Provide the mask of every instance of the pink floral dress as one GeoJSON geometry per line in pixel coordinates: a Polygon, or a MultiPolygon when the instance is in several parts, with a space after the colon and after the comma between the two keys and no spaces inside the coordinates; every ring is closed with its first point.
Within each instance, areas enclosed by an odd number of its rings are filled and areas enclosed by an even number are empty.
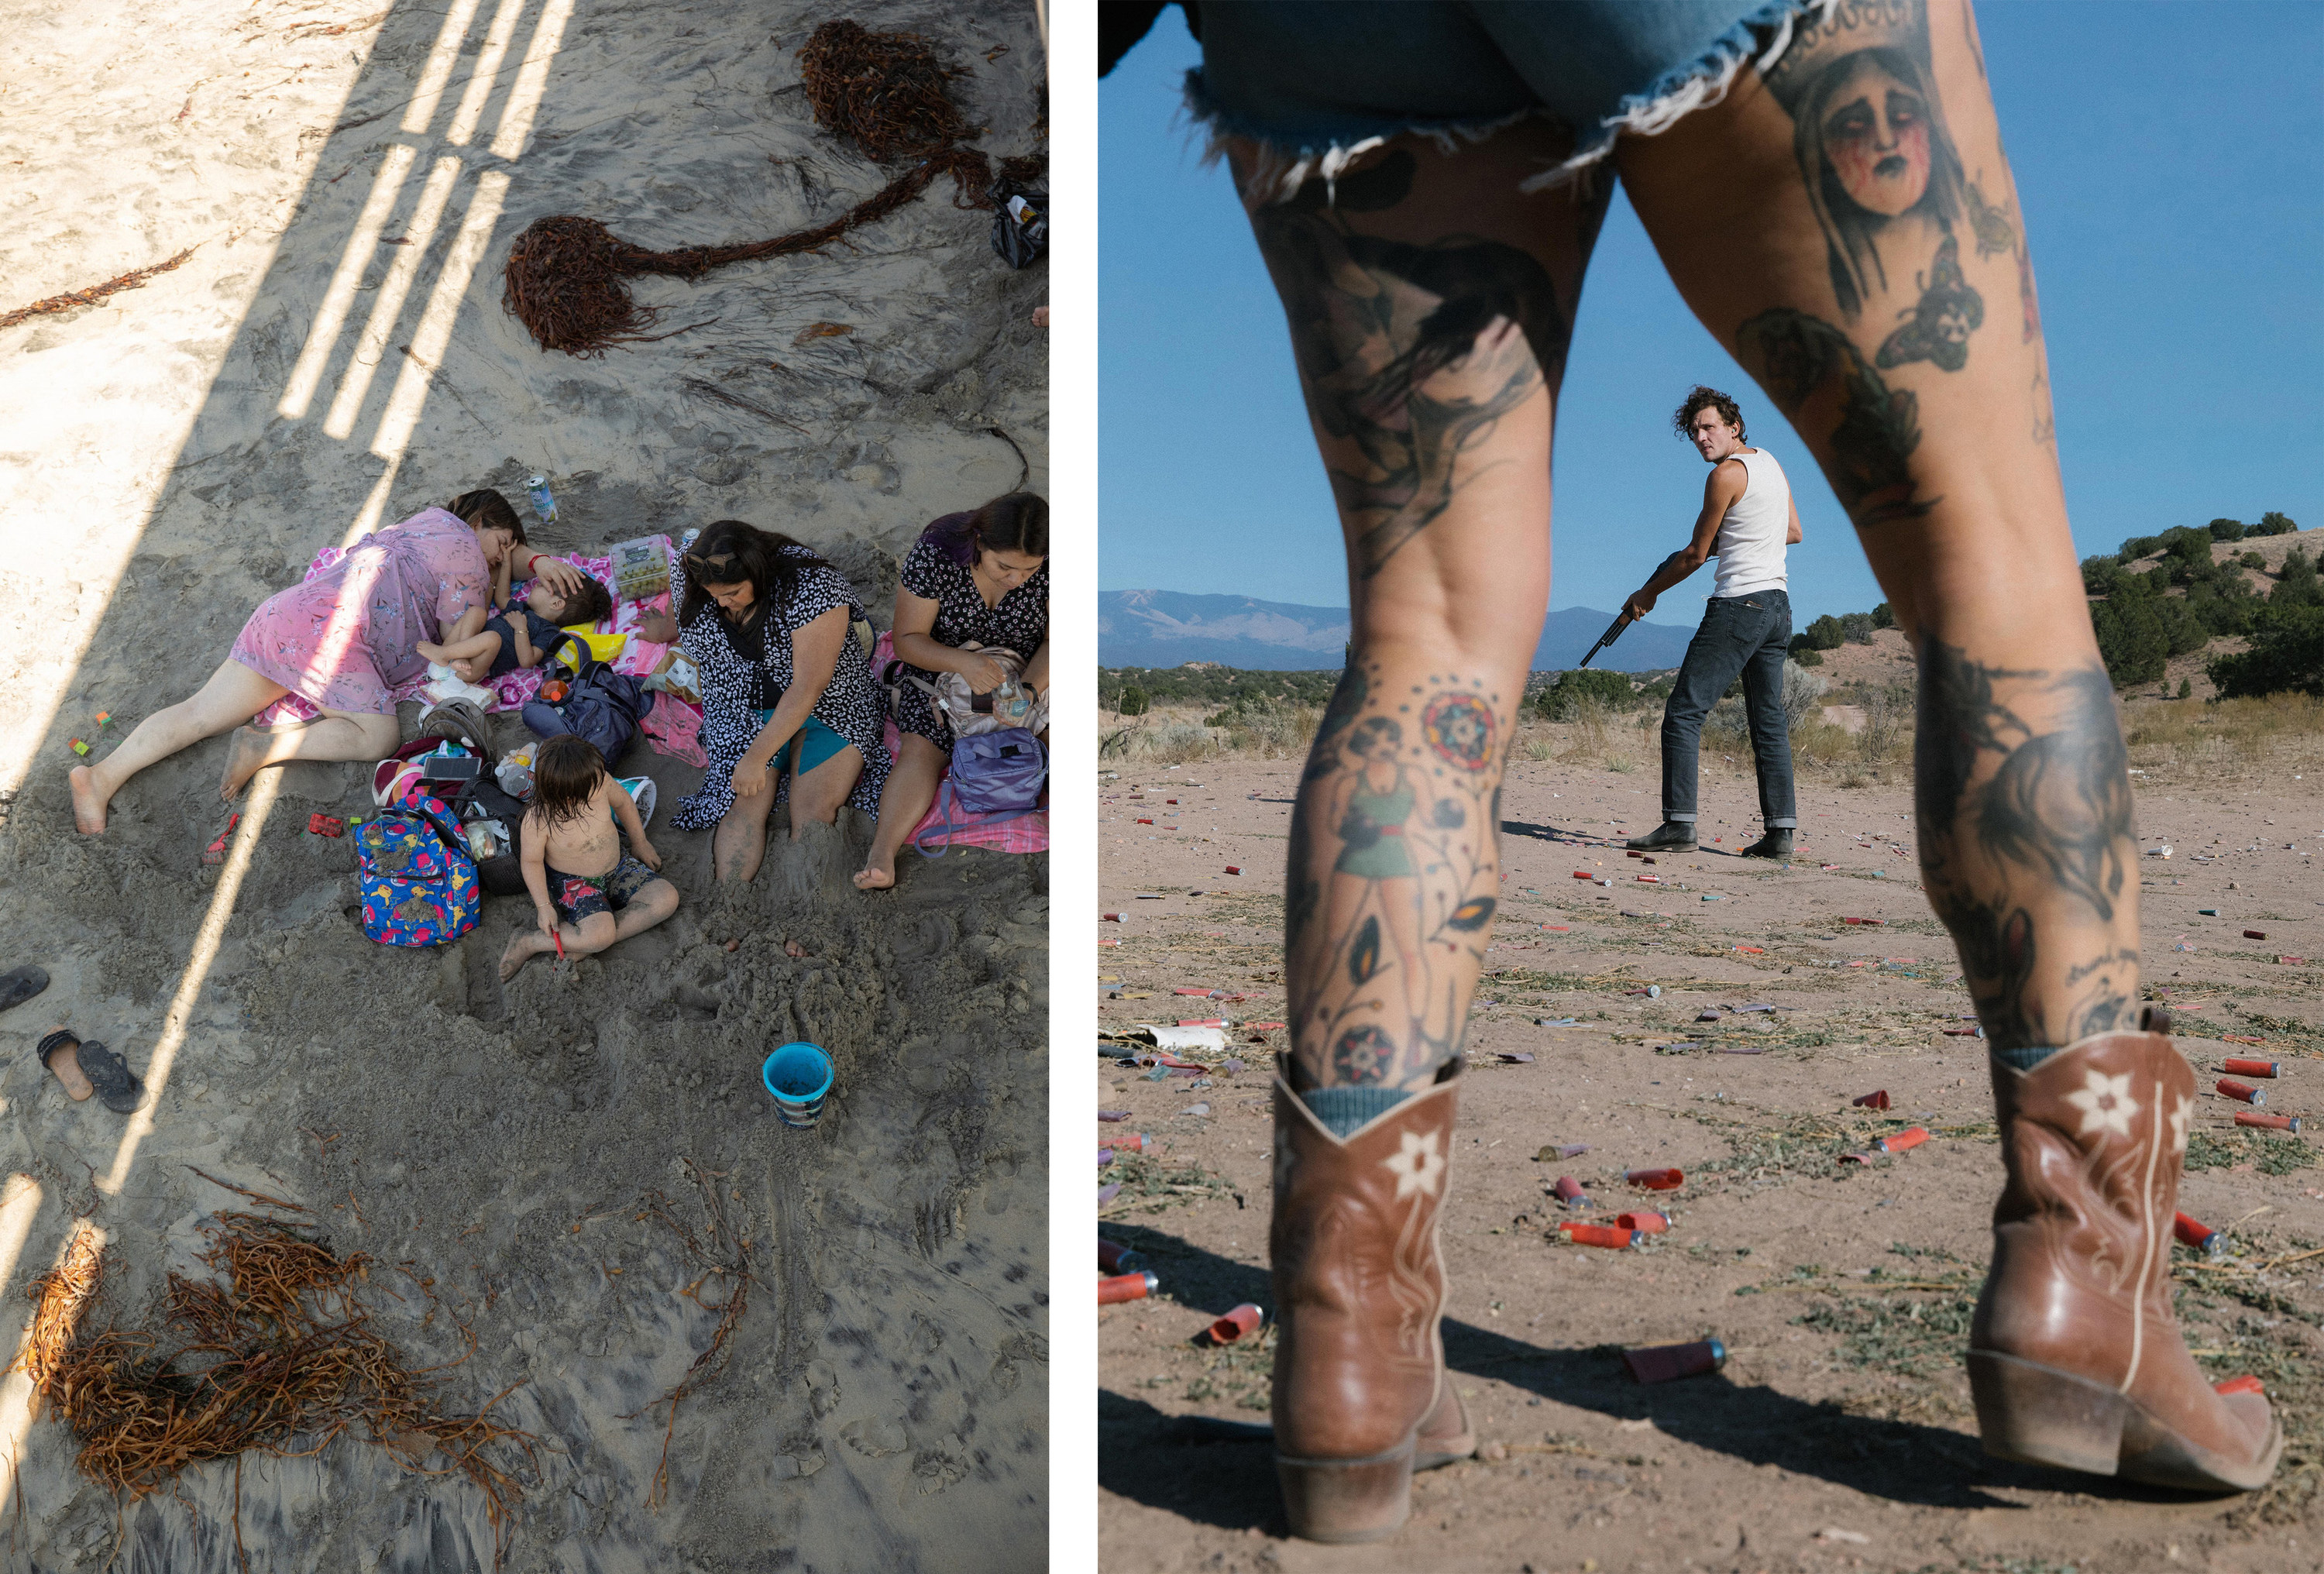
{"type": "Polygon", "coordinates": [[[444,510],[430,509],[364,538],[327,570],[268,599],[250,616],[233,648],[231,658],[321,709],[349,713],[394,714],[393,686],[421,675],[427,666],[414,648],[420,640],[434,642],[469,608],[488,603],[493,578],[472,527],[444,510]]]}

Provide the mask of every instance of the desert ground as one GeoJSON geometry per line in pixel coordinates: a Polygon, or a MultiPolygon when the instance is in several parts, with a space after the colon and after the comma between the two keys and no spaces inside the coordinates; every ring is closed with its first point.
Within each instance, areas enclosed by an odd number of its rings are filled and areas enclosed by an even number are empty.
{"type": "MultiPolygon", "coordinates": [[[[356,1424],[318,1453],[185,1459],[162,1490],[132,1499],[88,1478],[58,1406],[36,1413],[23,1371],[0,1385],[0,1514],[8,1569],[658,1570],[1020,1569],[1047,1540],[1047,860],[966,851],[905,864],[898,892],[869,899],[848,886],[871,828],[856,815],[775,850],[754,885],[715,890],[706,837],[652,827],[685,903],[673,921],[596,959],[529,968],[503,988],[493,963],[530,904],[493,898],[475,932],[438,951],[379,947],[356,927],[353,842],[308,833],[309,815],[372,813],[369,766],[300,766],[260,777],[218,868],[198,856],[227,826],[218,739],[130,783],[102,839],[75,834],[66,781],[76,737],[103,753],[143,716],[187,695],[224,657],[247,612],[327,547],[473,488],[549,475],[561,514],[534,544],[570,551],[733,516],[791,533],[832,555],[884,628],[899,557],[930,518],[1047,478],[1046,270],[1010,272],[989,246],[990,214],[954,207],[948,182],[824,253],[635,284],[675,336],[584,360],[542,352],[501,308],[501,261],[534,217],[580,213],[650,248],[753,241],[821,222],[880,189],[890,173],[814,125],[794,56],[826,11],[591,0],[137,2],[116,6],[0,4],[9,65],[0,86],[0,311],[192,253],[138,288],[0,330],[0,964],[45,967],[47,992],[0,1017],[0,1284],[12,1356],[32,1286],[80,1235],[105,1244],[104,1288],[80,1325],[152,1331],[171,1275],[208,1284],[205,1234],[226,1211],[269,1211],[369,1269],[354,1295],[441,1399],[526,1434],[485,1451],[514,1483],[504,1519],[439,1456],[408,1469],[356,1424]],[[69,1101],[32,1048],[57,1023],[121,1050],[149,1091],[134,1116],[69,1101]],[[783,1130],[757,1077],[767,1050],[791,1037],[823,1044],[838,1069],[820,1127],[783,1130]]],[[[1044,147],[1043,51],[1034,8],[881,0],[858,21],[927,34],[960,74],[951,91],[996,158],[1044,147]]],[[[663,817],[699,774],[640,742],[622,765],[659,782],[663,817]]]]}
{"type": "MultiPolygon", "coordinates": [[[[1102,882],[1101,1054],[1131,1041],[1138,1024],[1226,1016],[1238,1069],[1169,1077],[1102,1061],[1100,1100],[1155,1142],[1102,1170],[1101,1233],[1142,1251],[1160,1293],[1100,1311],[1101,1553],[1109,1574],[1147,1570],[1967,1571],[2295,1570],[2324,1567],[2324,1183],[2313,1137],[2237,1131],[2228,1100],[2206,1095],[2180,1204],[2231,1242],[2218,1260],[2178,1249],[2179,1310],[2190,1344],[2213,1376],[2260,1376],[2290,1438],[2276,1482],[2248,1497],[2201,1499],[1990,1460],[1978,1449],[1961,1359],[2000,1177],[1985,1060],[1950,944],[1918,888],[1905,740],[1803,769],[1801,848],[1788,868],[1744,862],[1730,851],[1757,833],[1748,759],[1705,750],[1703,847],[1645,867],[1618,844],[1656,823],[1653,738],[1527,723],[1503,801],[1504,902],[1471,1036],[1443,1239],[1452,1289],[1444,1330],[1450,1367],[1484,1441],[1480,1458],[1416,1477],[1412,1520],[1386,1543],[1333,1549],[1287,1539],[1264,1437],[1272,1334],[1218,1348],[1203,1337],[1211,1320],[1245,1301],[1268,1309],[1269,1063],[1283,1012],[1280,887],[1296,758],[1121,759],[1102,780],[1102,882]],[[1666,1209],[1669,1231],[1619,1253],[1555,1243],[1560,1174],[1586,1183],[1600,1220],[1628,1208],[1666,1209]],[[1723,1372],[1648,1387],[1627,1376],[1620,1349],[1711,1338],[1729,1350],[1723,1372]],[[1914,1124],[1933,1134],[1925,1145],[1859,1165],[1840,1156],[1914,1124]],[[1683,1168],[1679,1191],[1635,1191],[1621,1176],[1643,1165],[1683,1168]],[[1886,1091],[1885,1115],[1852,1101],[1886,1091]]],[[[2179,1042],[2208,1091],[2229,1054],[2281,1062],[2266,1108],[2292,1114],[2324,1109],[2324,742],[2313,705],[2231,708],[2136,704],[2128,714],[2143,850],[2143,911],[2149,994],[2178,1013],[2179,1042]]]]}

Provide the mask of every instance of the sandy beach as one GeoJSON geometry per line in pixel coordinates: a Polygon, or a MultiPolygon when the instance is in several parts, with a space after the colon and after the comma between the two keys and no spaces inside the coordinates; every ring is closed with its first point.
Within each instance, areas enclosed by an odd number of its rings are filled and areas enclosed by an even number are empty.
{"type": "MultiPolygon", "coordinates": [[[[461,1476],[409,1471],[356,1430],[312,1456],[193,1463],[162,1494],[120,1500],[77,1470],[73,1435],[14,1373],[0,1385],[0,1505],[10,1569],[200,1572],[250,1568],[469,1571],[510,1569],[1014,1569],[1040,1564],[1047,1526],[1047,856],[906,856],[899,890],[875,900],[849,887],[871,828],[858,815],[775,849],[748,888],[714,890],[706,837],[653,828],[685,902],[675,919],[595,960],[530,967],[504,989],[493,965],[529,904],[500,897],[465,940],[437,951],[382,948],[357,928],[353,843],[307,833],[309,815],[371,814],[370,767],[301,765],[260,776],[217,868],[198,855],[226,827],[219,739],[168,759],[122,791],[102,839],[75,835],[66,780],[75,738],[103,752],[214,668],[250,611],[327,548],[476,487],[549,476],[560,517],[533,545],[574,553],[732,516],[798,536],[833,558],[884,629],[901,555],[930,518],[1047,479],[1046,268],[1011,272],[946,182],[824,253],[635,284],[672,336],[583,360],[541,351],[501,308],[501,261],[533,218],[578,213],[654,249],[756,240],[823,222],[881,188],[891,173],[815,127],[794,57],[825,11],[550,0],[227,6],[144,0],[122,7],[0,6],[14,53],[0,99],[0,312],[192,253],[138,288],[0,331],[0,957],[48,970],[47,992],[0,1017],[0,1283],[12,1351],[30,1284],[85,1226],[106,1246],[106,1289],[89,1317],[149,1327],[171,1273],[204,1279],[202,1229],[255,1192],[372,1269],[358,1295],[415,1367],[438,1366],[442,1401],[530,1434],[504,1525],[461,1476]],[[56,1023],[120,1049],[149,1090],[134,1116],[69,1101],[31,1048],[56,1023]],[[757,1077],[767,1051],[797,1037],[830,1050],[836,1088],[818,1128],[784,1131],[757,1077]],[[671,1422],[667,1395],[712,1344],[726,1293],[747,1273],[748,1308],[671,1422]]],[[[849,14],[870,28],[924,32],[960,74],[950,89],[992,157],[1046,151],[1043,50],[1030,4],[977,12],[908,0],[849,14]]],[[[638,743],[622,768],[658,781],[664,815],[700,774],[638,743]]]]}
{"type": "Polygon", "coordinates": [[[1980,1452],[1961,1359],[2001,1176],[1984,1054],[1951,947],[1919,888],[1907,770],[1803,775],[1799,856],[1775,869],[1733,855],[1757,830],[1748,762],[1705,754],[1702,849],[1644,866],[1619,845],[1656,823],[1653,769],[1585,758],[1568,732],[1529,723],[1503,797],[1504,898],[1471,1034],[1445,1223],[1447,1359],[1484,1444],[1479,1458],[1416,1477],[1410,1523],[1378,1546],[1329,1547],[1287,1539],[1265,1439],[1273,1335],[1218,1348],[1203,1330],[1240,1302],[1268,1308],[1270,1052],[1285,1044],[1280,948],[1282,869],[1296,760],[1127,761],[1101,783],[1103,874],[1100,1029],[1125,1043],[1139,1023],[1226,1017],[1239,1069],[1164,1079],[1107,1062],[1098,1097],[1128,1118],[1095,1130],[1152,1138],[1098,1174],[1122,1188],[1101,1210],[1101,1232],[1143,1253],[1162,1293],[1100,1311],[1101,1550],[1108,1570],[2293,1570],[2317,1567],[2324,1186],[2313,1137],[2236,1131],[2236,1103],[2209,1092],[2230,1054],[2277,1061],[2267,1111],[2315,1112],[2324,1068],[2324,826],[2315,789],[2324,761],[2312,732],[2243,751],[2204,738],[2200,705],[2133,716],[2146,991],[2179,1012],[2178,1041],[2203,1091],[2179,1207],[2228,1236],[2224,1256],[2177,1250],[2180,1317],[2207,1375],[2261,1376],[2289,1436],[2282,1469],[2264,1492],[2214,1500],[2002,1463],[1980,1452]],[[1710,1338],[1726,1345],[1724,1371],[1652,1387],[1630,1380],[1618,1351],[1710,1338]],[[1670,1227],[1629,1251],[1556,1244],[1559,1221],[1664,1210],[1670,1227]],[[1859,1164],[1841,1156],[1914,1125],[1929,1141],[1859,1164]],[[1561,1174],[1582,1182],[1596,1206],[1577,1216],[1548,1193],[1561,1174]],[[1682,1168],[1675,1192],[1626,1185],[1627,1170],[1682,1168]]]}

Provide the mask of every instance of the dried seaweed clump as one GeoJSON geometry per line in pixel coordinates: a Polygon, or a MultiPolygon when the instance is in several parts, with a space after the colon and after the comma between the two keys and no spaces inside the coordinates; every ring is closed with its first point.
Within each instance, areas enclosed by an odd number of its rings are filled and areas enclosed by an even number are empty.
{"type": "Polygon", "coordinates": [[[875,33],[849,20],[821,23],[798,52],[805,90],[818,126],[852,142],[867,156],[878,161],[924,155],[967,140],[975,133],[945,94],[948,78],[968,73],[940,66],[927,38],[910,33],[875,33]]]}
{"type": "Polygon", "coordinates": [[[691,280],[729,263],[820,251],[848,232],[885,216],[918,196],[937,175],[949,173],[955,182],[954,207],[989,207],[990,166],[982,152],[959,144],[975,133],[945,94],[946,79],[964,73],[940,66],[926,39],[908,33],[877,33],[844,20],[823,23],[799,51],[807,91],[818,124],[878,161],[916,160],[873,196],[823,225],[762,241],[658,253],[622,241],[596,220],[568,215],[537,219],[514,242],[504,272],[503,304],[544,348],[592,358],[614,345],[670,336],[646,331],[659,324],[659,311],[635,304],[625,280],[652,273],[691,280]]]}
{"type": "MultiPolygon", "coordinates": [[[[171,1273],[161,1329],[69,1332],[64,1348],[46,1350],[37,1340],[54,1299],[73,1293],[75,1258],[32,1286],[42,1308],[24,1361],[40,1394],[80,1442],[80,1470],[106,1487],[139,1497],[161,1490],[187,1466],[256,1450],[283,1456],[313,1454],[356,1425],[412,1469],[438,1449],[484,1493],[497,1538],[517,1486],[486,1450],[511,1442],[530,1459],[530,1435],[484,1418],[506,1390],[473,1415],[451,1415],[438,1407],[427,1374],[442,1368],[409,1369],[397,1348],[369,1326],[367,1312],[350,1292],[369,1272],[367,1254],[339,1257],[310,1229],[247,1213],[226,1212],[203,1231],[212,1244],[200,1260],[224,1278],[198,1282],[171,1273]]],[[[92,1261],[74,1314],[85,1306],[97,1275],[92,1261]]]]}

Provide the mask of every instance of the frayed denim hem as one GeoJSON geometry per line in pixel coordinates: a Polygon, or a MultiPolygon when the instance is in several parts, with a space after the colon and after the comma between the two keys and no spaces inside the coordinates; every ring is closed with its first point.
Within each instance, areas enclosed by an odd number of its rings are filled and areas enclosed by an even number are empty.
{"type": "MultiPolygon", "coordinates": [[[[1720,103],[1746,63],[1765,73],[1779,60],[1796,35],[1801,16],[1827,23],[1840,0],[1769,0],[1733,25],[1695,60],[1665,72],[1644,91],[1621,98],[1617,111],[1579,134],[1577,149],[1562,162],[1520,182],[1519,190],[1531,195],[1582,179],[1611,152],[1619,134],[1659,135],[1692,112],[1720,103]],[[1762,49],[1761,34],[1774,34],[1762,49]]],[[[1447,154],[1529,118],[1558,118],[1545,108],[1528,108],[1488,121],[1372,121],[1339,127],[1330,135],[1288,141],[1278,129],[1231,113],[1211,99],[1200,69],[1188,71],[1185,89],[1185,112],[1208,133],[1205,163],[1222,158],[1227,139],[1240,137],[1258,144],[1259,156],[1242,193],[1247,210],[1291,200],[1308,179],[1320,177],[1331,187],[1356,159],[1397,134],[1427,137],[1447,154]]]]}
{"type": "Polygon", "coordinates": [[[1342,127],[1327,138],[1293,143],[1284,139],[1279,129],[1233,115],[1211,100],[1199,68],[1186,73],[1184,106],[1186,116],[1207,134],[1203,161],[1206,166],[1224,159],[1228,140],[1240,138],[1256,144],[1255,162],[1242,192],[1243,204],[1249,211],[1291,200],[1310,178],[1323,178],[1333,200],[1336,200],[1335,181],[1357,159],[1397,135],[1425,137],[1449,156],[1464,143],[1476,143],[1508,127],[1530,119],[1550,117],[1546,110],[1530,107],[1485,121],[1376,121],[1342,127]]]}
{"type": "Polygon", "coordinates": [[[1746,62],[1764,75],[1780,60],[1796,35],[1798,18],[1812,13],[1819,24],[1828,23],[1840,0],[1770,0],[1757,12],[1735,23],[1697,60],[1665,73],[1644,92],[1624,97],[1618,108],[1584,136],[1581,147],[1562,164],[1520,184],[1527,193],[1551,189],[1572,179],[1610,152],[1619,133],[1655,135],[1666,131],[1689,114],[1721,102],[1746,62]],[[1774,36],[1762,51],[1759,34],[1773,30],[1774,36]]]}

